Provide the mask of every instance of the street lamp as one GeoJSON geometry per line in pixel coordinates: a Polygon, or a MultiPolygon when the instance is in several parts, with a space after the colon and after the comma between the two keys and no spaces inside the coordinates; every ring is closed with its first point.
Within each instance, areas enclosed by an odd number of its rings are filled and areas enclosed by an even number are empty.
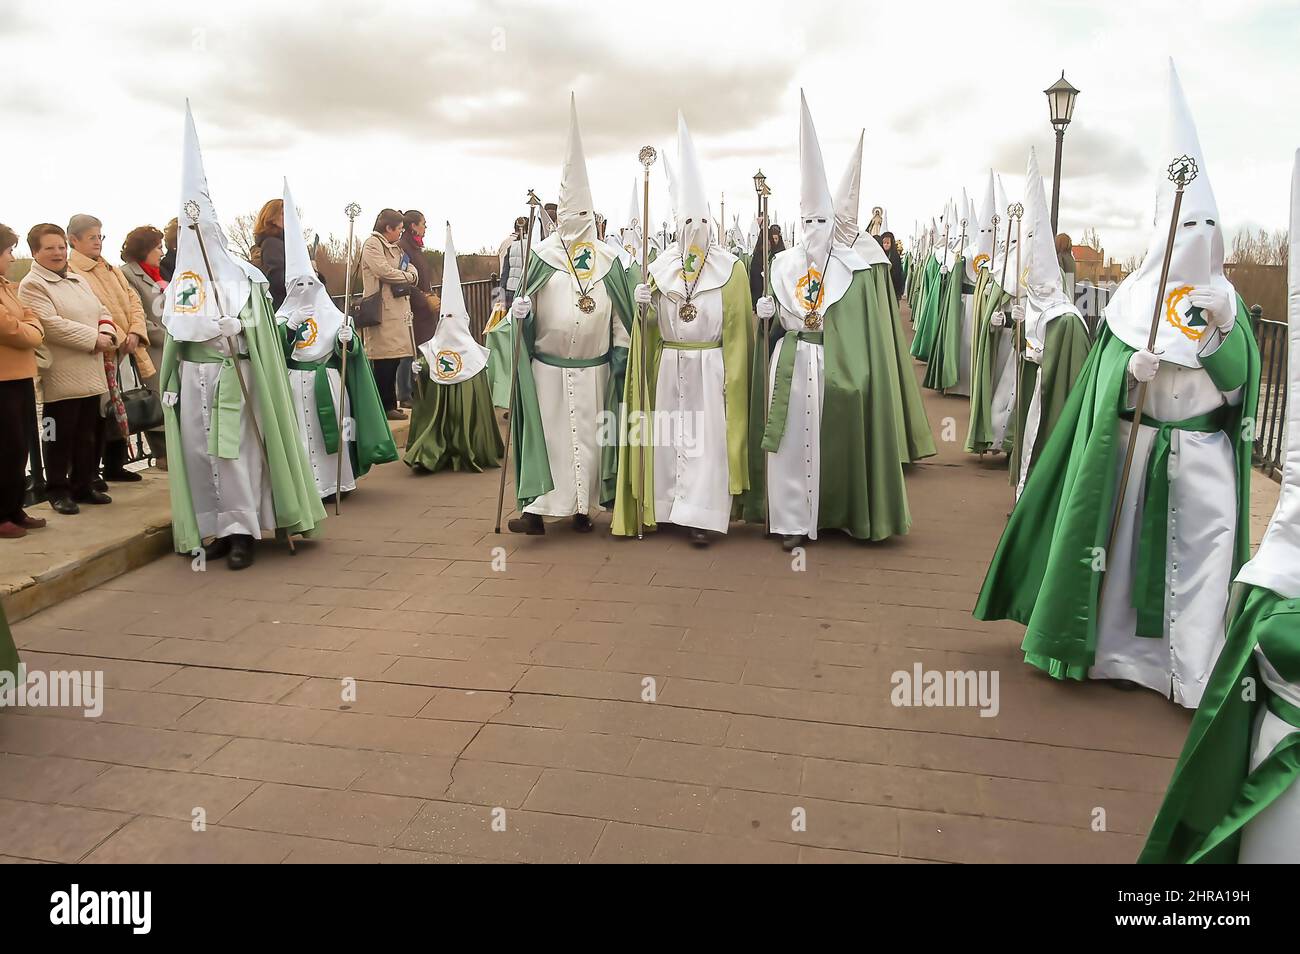
{"type": "Polygon", "coordinates": [[[1072,86],[1065,78],[1063,70],[1061,77],[1044,92],[1048,99],[1051,123],[1056,133],[1056,144],[1051,216],[1051,225],[1054,237],[1057,232],[1063,139],[1065,128],[1071,121],[1076,98],[1080,91],[1072,86]]]}

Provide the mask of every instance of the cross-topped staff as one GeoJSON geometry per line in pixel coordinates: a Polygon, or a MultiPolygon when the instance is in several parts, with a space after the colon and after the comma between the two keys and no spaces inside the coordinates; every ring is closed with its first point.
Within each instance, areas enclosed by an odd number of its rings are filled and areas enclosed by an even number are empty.
{"type": "MultiPolygon", "coordinates": [[[[336,466],[335,514],[340,516],[341,510],[343,457],[347,450],[347,434],[344,427],[350,419],[345,419],[344,406],[347,399],[346,384],[350,342],[344,346],[341,358],[339,399],[337,409],[338,452],[336,466]]],[[[351,323],[350,304],[352,273],[351,262],[355,221],[361,211],[361,207],[355,202],[351,202],[343,209],[349,221],[348,237],[345,253],[345,289],[343,306],[344,328],[351,323]]]]}
{"type": "MultiPolygon", "coordinates": [[[[268,472],[270,465],[265,443],[257,421],[255,408],[241,368],[237,334],[225,338],[248,417],[268,472]]],[[[183,203],[183,212],[190,221],[189,228],[195,231],[208,280],[213,290],[214,299],[218,312],[223,316],[227,315],[222,303],[219,284],[216,280],[210,262],[202,232],[198,224],[201,210],[199,204],[191,198],[183,203]]],[[[291,554],[295,553],[292,538],[286,532],[286,538],[291,554]]]]}
{"type": "MultiPolygon", "coordinates": [[[[512,338],[512,365],[509,403],[507,415],[508,425],[502,461],[494,532],[500,535],[506,478],[516,416],[516,395],[522,331],[512,317],[510,331],[512,338]]],[[[530,189],[526,191],[529,210],[528,226],[523,248],[522,265],[524,276],[519,285],[520,293],[528,295],[527,278],[532,240],[538,211],[543,206],[534,191],[530,189]]]]}
{"type": "MultiPolygon", "coordinates": [[[[636,470],[632,484],[638,506],[637,529],[637,540],[642,539],[647,515],[647,507],[645,479],[645,447],[647,422],[643,419],[636,445],[636,470]]],[[[647,413],[650,406],[648,394],[648,366],[649,359],[647,323],[648,305],[639,305],[641,355],[638,386],[640,390],[643,413],[647,413]]],[[[645,145],[638,151],[638,160],[643,166],[643,223],[648,223],[649,203],[650,168],[657,159],[657,153],[653,146],[645,145]]],[[[648,243],[646,229],[642,226],[641,263],[643,282],[648,278],[648,243]]]]}
{"type": "MultiPolygon", "coordinates": [[[[1181,204],[1185,189],[1197,176],[1199,171],[1196,161],[1186,154],[1174,159],[1167,168],[1167,176],[1176,186],[1165,250],[1154,302],[1147,347],[1147,352],[1153,352],[1157,341],[1161,313],[1172,255],[1181,204]]],[[[1134,408],[1124,462],[1116,493],[1110,530],[1105,555],[1108,567],[1116,538],[1146,397],[1147,382],[1138,382],[1134,404],[1134,408]]]]}
{"type": "MultiPolygon", "coordinates": [[[[1020,463],[1025,452],[1021,408],[1023,366],[1025,349],[1024,324],[1020,323],[1013,326],[1013,342],[1017,350],[1014,385],[1015,393],[1015,434],[1020,443],[1020,451],[1014,468],[1009,465],[1008,469],[1010,481],[1013,488],[1013,501],[1019,481],[1020,463]]],[[[1016,303],[1020,303],[1022,291],[1021,254],[1021,227],[1024,211],[1023,203],[1015,202],[1008,207],[1009,218],[1015,221],[1017,238],[1015,275],[1017,286],[1014,298],[1016,303]]],[[[1009,249],[1005,258],[1009,259],[1009,249]]]]}

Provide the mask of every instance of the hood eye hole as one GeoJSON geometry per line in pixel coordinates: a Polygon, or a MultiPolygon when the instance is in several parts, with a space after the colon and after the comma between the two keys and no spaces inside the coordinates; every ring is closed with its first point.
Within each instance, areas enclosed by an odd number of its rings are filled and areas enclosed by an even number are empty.
{"type": "Polygon", "coordinates": [[[1184,227],[1191,227],[1196,225],[1198,223],[1194,220],[1183,223],[1184,227]]]}
{"type": "Polygon", "coordinates": [[[1216,224],[1214,219],[1206,219],[1206,224],[1212,226],[1216,224]]]}

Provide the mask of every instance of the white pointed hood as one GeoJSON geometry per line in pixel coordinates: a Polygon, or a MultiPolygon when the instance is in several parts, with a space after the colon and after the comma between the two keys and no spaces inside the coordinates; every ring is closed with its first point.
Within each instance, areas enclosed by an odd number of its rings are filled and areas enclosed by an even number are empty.
{"type": "Polygon", "coordinates": [[[598,239],[594,208],[576,109],[576,100],[571,93],[569,130],[556,214],[556,231],[533,249],[549,266],[574,275],[584,288],[604,277],[617,256],[616,251],[608,244],[598,239]]]}
{"type": "Polygon", "coordinates": [[[1035,151],[1031,146],[1027,165],[1024,220],[1022,226],[1022,264],[1021,275],[1024,281],[1026,317],[1026,334],[1037,347],[1043,348],[1048,322],[1064,314],[1080,315],[1065,290],[1050,222],[1050,213],[1045,186],[1038,164],[1035,151]]]}
{"type": "Polygon", "coordinates": [[[305,362],[317,362],[325,360],[333,353],[339,331],[344,323],[344,315],[333,302],[325,286],[319,279],[312,264],[294,200],[286,178],[283,187],[286,297],[276,313],[277,321],[283,323],[296,316],[302,317],[292,355],[294,360],[305,362]]]}
{"type": "Polygon", "coordinates": [[[826,175],[820,144],[806,100],[801,91],[800,138],[800,234],[798,243],[775,256],[772,263],[772,292],[784,308],[797,316],[816,310],[822,315],[847,291],[854,272],[869,267],[860,255],[835,239],[835,210],[826,175]]]}
{"type": "Polygon", "coordinates": [[[984,194],[979,207],[973,211],[968,228],[968,250],[966,266],[968,282],[976,282],[981,270],[989,267],[994,247],[992,217],[995,204],[994,175],[990,168],[984,194]]]}
{"type": "Polygon", "coordinates": [[[216,320],[224,315],[234,317],[239,316],[253,291],[254,282],[262,285],[264,295],[266,280],[256,268],[237,259],[229,250],[226,237],[219,223],[209,189],[194,121],[187,101],[183,141],[182,188],[178,213],[178,243],[176,269],[165,295],[163,322],[171,336],[180,341],[208,341],[218,336],[216,320]],[[197,230],[189,213],[197,212],[197,230]],[[196,230],[202,231],[203,246],[202,250],[196,230]],[[208,254],[205,265],[203,250],[208,254]]]}
{"type": "Polygon", "coordinates": [[[1103,313],[1112,332],[1132,348],[1146,349],[1153,309],[1158,297],[1163,300],[1155,350],[1162,359],[1189,368],[1200,367],[1199,353],[1205,345],[1206,324],[1190,307],[1188,292],[1193,287],[1214,285],[1228,292],[1235,304],[1237,293],[1224,274],[1224,238],[1210,178],[1193,119],[1171,59],[1169,66],[1168,128],[1164,152],[1154,158],[1160,179],[1152,235],[1143,264],[1119,285],[1103,313]],[[1157,287],[1168,238],[1169,222],[1176,188],[1167,176],[1167,168],[1174,159],[1186,155],[1195,161],[1199,173],[1183,194],[1167,282],[1163,289],[1157,287]]]}
{"type": "Polygon", "coordinates": [[[469,327],[470,318],[461,285],[451,227],[448,221],[446,229],[439,321],[433,338],[418,346],[428,370],[429,378],[438,384],[453,385],[469,380],[486,367],[489,351],[474,340],[469,327]]]}
{"type": "Polygon", "coordinates": [[[858,220],[860,205],[860,191],[861,169],[865,132],[861,132],[834,197],[835,219],[835,237],[837,241],[849,246],[861,256],[868,265],[888,264],[889,259],[878,241],[868,232],[859,229],[858,220]]]}
{"type": "Polygon", "coordinates": [[[759,238],[759,223],[756,215],[751,216],[750,224],[745,236],[745,244],[747,253],[752,255],[755,251],[759,238]]]}
{"type": "Polygon", "coordinates": [[[692,296],[721,287],[729,280],[736,262],[735,256],[720,244],[713,230],[701,166],[683,115],[679,110],[678,117],[677,165],[675,171],[674,208],[677,225],[677,241],[656,258],[649,270],[658,289],[678,301],[684,301],[688,290],[692,296]]]}
{"type": "Polygon", "coordinates": [[[1284,424],[1285,455],[1278,503],[1255,556],[1239,571],[1237,581],[1267,588],[1286,599],[1300,598],[1300,148],[1294,153],[1291,186],[1289,269],[1287,301],[1288,369],[1286,418],[1284,424]]]}
{"type": "MultiPolygon", "coordinates": [[[[997,174],[995,178],[996,210],[1000,220],[995,234],[997,252],[994,256],[994,271],[993,276],[1007,294],[1017,298],[1019,291],[1019,283],[1017,271],[1017,249],[1023,238],[1025,223],[1021,219],[1018,230],[1016,221],[1011,218],[1009,211],[1011,203],[1003,187],[1001,175],[997,174]],[[1004,259],[1006,263],[1004,272],[1004,259]]],[[[1020,257],[1020,269],[1024,268],[1023,251],[1020,257]]]]}

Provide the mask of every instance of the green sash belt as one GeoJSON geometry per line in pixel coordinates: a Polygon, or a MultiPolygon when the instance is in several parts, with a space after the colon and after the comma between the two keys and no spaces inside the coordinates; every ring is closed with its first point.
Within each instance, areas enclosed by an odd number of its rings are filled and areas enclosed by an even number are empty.
{"type": "Polygon", "coordinates": [[[1141,424],[1158,429],[1147,470],[1147,483],[1136,556],[1132,600],[1137,613],[1137,636],[1147,638],[1162,638],[1164,634],[1169,497],[1170,493],[1168,466],[1172,434],[1175,430],[1205,433],[1221,431],[1226,418],[1224,407],[1209,413],[1179,421],[1165,422],[1142,415],[1141,424]]]}
{"type": "Polygon", "coordinates": [[[330,361],[308,362],[287,359],[286,364],[288,369],[313,373],[313,387],[319,427],[328,454],[336,454],[339,449],[339,437],[337,413],[328,372],[330,361]]]}
{"type": "Polygon", "coordinates": [[[665,339],[661,340],[661,346],[666,349],[682,350],[687,351],[698,351],[718,349],[722,349],[722,343],[720,340],[712,341],[676,341],[665,339]]]}
{"type": "MultiPolygon", "coordinates": [[[[240,417],[242,405],[242,394],[235,360],[205,342],[179,342],[179,359],[184,362],[221,365],[213,402],[212,421],[208,437],[208,453],[219,458],[233,460],[239,458],[240,426],[240,417]]],[[[238,358],[247,361],[249,356],[241,353],[238,358]]]]}
{"type": "Polygon", "coordinates": [[[1226,840],[1236,835],[1250,821],[1271,804],[1300,777],[1300,709],[1280,697],[1265,686],[1261,685],[1269,711],[1298,729],[1282,739],[1257,767],[1246,776],[1235,800],[1220,822],[1208,833],[1196,852],[1188,859],[1188,863],[1196,863],[1226,840]]]}
{"type": "Polygon", "coordinates": [[[778,450],[786,428],[797,345],[798,340],[822,345],[824,333],[819,331],[786,331],[783,340],[792,340],[791,346],[782,345],[775,373],[767,426],[761,444],[761,449],[772,454],[778,450]]]}
{"type": "Polygon", "coordinates": [[[593,358],[569,358],[545,354],[536,350],[532,356],[538,361],[548,366],[564,368],[585,368],[602,366],[610,363],[611,357],[609,352],[593,358]]]}

